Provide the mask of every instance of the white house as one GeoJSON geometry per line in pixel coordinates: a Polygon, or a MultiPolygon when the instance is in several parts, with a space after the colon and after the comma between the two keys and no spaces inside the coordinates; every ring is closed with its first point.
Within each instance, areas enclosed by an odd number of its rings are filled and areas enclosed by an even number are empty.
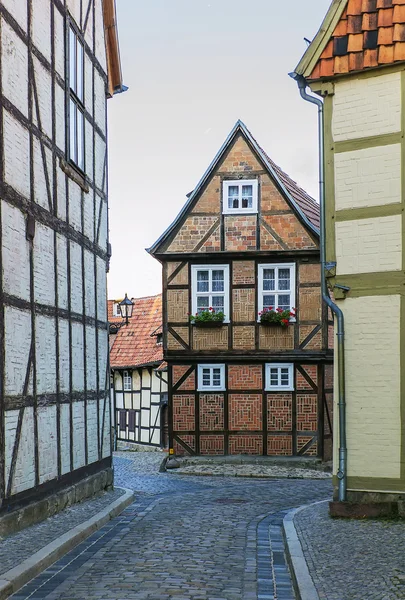
{"type": "MultiPolygon", "coordinates": [[[[106,162],[107,152],[106,97],[123,90],[121,74],[114,0],[37,0],[30,2],[2,0],[0,16],[0,68],[1,80],[0,113],[0,233],[0,516],[53,493],[60,493],[60,505],[66,505],[62,491],[73,484],[80,487],[85,477],[92,477],[91,492],[107,487],[112,484],[110,427],[106,274],[109,259],[106,162]]],[[[83,484],[75,499],[87,494],[83,484]]]]}

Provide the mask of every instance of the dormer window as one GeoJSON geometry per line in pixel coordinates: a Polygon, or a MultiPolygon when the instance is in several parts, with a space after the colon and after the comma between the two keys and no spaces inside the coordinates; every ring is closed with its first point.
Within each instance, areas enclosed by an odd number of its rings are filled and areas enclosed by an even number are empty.
{"type": "Polygon", "coordinates": [[[245,180],[227,180],[223,182],[223,213],[226,214],[257,213],[258,199],[258,180],[245,180]]]}

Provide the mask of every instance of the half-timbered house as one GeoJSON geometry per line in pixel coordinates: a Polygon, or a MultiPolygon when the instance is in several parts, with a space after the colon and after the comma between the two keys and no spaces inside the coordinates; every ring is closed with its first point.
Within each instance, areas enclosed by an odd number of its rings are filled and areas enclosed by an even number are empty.
{"type": "MultiPolygon", "coordinates": [[[[405,137],[405,0],[335,0],[331,5],[317,34],[293,73],[304,94],[308,85],[307,100],[312,89],[312,102],[318,102],[323,118],[320,140],[320,152],[324,156],[325,210],[326,279],[345,321],[344,344],[336,354],[343,368],[337,369],[334,388],[341,419],[335,419],[336,443],[334,458],[335,498],[361,503],[357,514],[365,515],[364,503],[389,502],[392,509],[398,500],[403,507],[405,492],[405,259],[405,216],[404,193],[405,137]]],[[[331,509],[344,512],[344,504],[331,509]]],[[[351,504],[350,515],[355,513],[351,504]]]]}
{"type": "Polygon", "coordinates": [[[281,170],[266,154],[243,123],[239,120],[174,222],[148,251],[163,264],[164,357],[168,364],[170,450],[176,454],[240,454],[329,457],[331,428],[330,397],[332,353],[328,338],[328,315],[320,300],[319,205],[281,170]],[[296,308],[297,318],[286,327],[261,324],[260,313],[270,307],[284,309],[296,308]],[[201,325],[190,322],[190,316],[210,308],[225,313],[224,322],[201,325]]]}
{"type": "MultiPolygon", "coordinates": [[[[0,207],[0,511],[9,513],[15,508],[83,481],[86,476],[92,477],[92,483],[77,492],[76,499],[112,484],[110,430],[106,270],[109,256],[106,165],[106,98],[123,89],[122,85],[114,0],[47,0],[3,0],[0,4],[0,207]]],[[[35,512],[41,517],[71,501],[76,495],[71,493],[35,512]]]]}
{"type": "MultiPolygon", "coordinates": [[[[117,332],[110,334],[111,341],[110,360],[112,379],[112,403],[114,414],[114,428],[117,447],[134,443],[159,447],[167,445],[166,425],[167,421],[167,370],[163,361],[162,304],[162,295],[131,299],[134,303],[132,316],[129,320],[128,325],[124,324],[116,329],[117,321],[112,309],[112,324],[111,330],[117,332]]],[[[108,301],[113,310],[114,302],[108,301]]]]}

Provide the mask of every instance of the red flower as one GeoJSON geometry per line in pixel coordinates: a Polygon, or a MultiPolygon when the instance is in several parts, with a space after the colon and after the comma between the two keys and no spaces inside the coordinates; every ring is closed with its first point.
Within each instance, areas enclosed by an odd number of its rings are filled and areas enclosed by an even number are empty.
{"type": "Polygon", "coordinates": [[[289,320],[287,319],[282,319],[282,322],[286,324],[289,324],[289,320]]]}
{"type": "Polygon", "coordinates": [[[277,312],[280,313],[284,312],[283,311],[281,308],[277,308],[277,312]]]}
{"type": "Polygon", "coordinates": [[[273,310],[273,307],[271,306],[270,305],[269,310],[273,310]]]}
{"type": "Polygon", "coordinates": [[[213,308],[211,307],[208,309],[211,311],[213,311],[213,308]]]}

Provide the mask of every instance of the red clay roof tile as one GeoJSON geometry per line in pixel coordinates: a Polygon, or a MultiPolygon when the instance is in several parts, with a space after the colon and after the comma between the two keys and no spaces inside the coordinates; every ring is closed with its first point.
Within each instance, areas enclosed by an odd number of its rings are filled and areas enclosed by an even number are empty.
{"type": "Polygon", "coordinates": [[[123,325],[115,336],[112,347],[110,351],[110,363],[112,368],[123,368],[138,367],[146,365],[159,364],[163,361],[163,351],[162,344],[158,344],[156,335],[159,331],[162,325],[162,297],[160,293],[159,295],[150,297],[133,299],[134,303],[133,313],[128,326],[123,325]]]}

